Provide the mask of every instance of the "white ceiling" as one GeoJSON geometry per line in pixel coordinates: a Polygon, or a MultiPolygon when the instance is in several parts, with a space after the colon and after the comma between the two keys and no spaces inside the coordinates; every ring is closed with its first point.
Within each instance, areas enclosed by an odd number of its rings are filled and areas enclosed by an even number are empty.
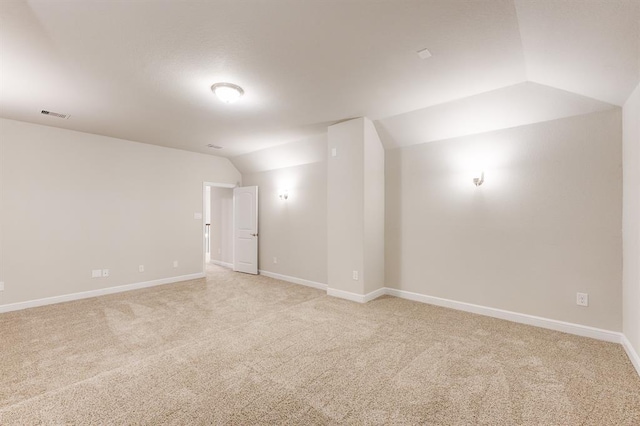
{"type": "Polygon", "coordinates": [[[458,137],[525,125],[615,108],[613,105],[558,89],[530,82],[525,82],[507,87],[383,119],[376,121],[376,128],[386,149],[458,137]]]}
{"type": "Polygon", "coordinates": [[[516,5],[528,79],[535,82],[551,86],[617,105],[622,105],[638,83],[640,71],[640,0],[619,1],[615,0],[516,0],[516,5]]]}
{"type": "Polygon", "coordinates": [[[250,153],[239,155],[232,158],[233,165],[243,174],[250,173],[254,173],[291,167],[324,161],[327,157],[327,135],[323,134],[305,139],[260,150],[254,151],[250,153]]]}
{"type": "Polygon", "coordinates": [[[606,107],[601,102],[620,106],[640,80],[638,23],[640,0],[576,1],[494,1],[273,0],[187,2],[183,1],[111,2],[92,0],[46,1],[0,1],[0,116],[216,155],[233,156],[322,134],[332,122],[365,115],[387,130],[386,140],[401,145],[452,133],[443,128],[423,136],[424,127],[407,124],[411,131],[391,123],[403,122],[398,116],[407,113],[422,121],[424,111],[451,108],[452,101],[500,89],[507,99],[514,99],[514,90],[522,90],[537,103],[544,92],[563,103],[558,109],[566,116],[606,107]],[[247,95],[232,106],[220,103],[209,91],[210,84],[226,80],[243,86],[247,95]],[[41,109],[70,114],[68,121],[39,115],[41,109]],[[434,56],[422,61],[415,52],[426,47],[434,56]],[[205,147],[209,142],[225,148],[215,152],[205,147]],[[513,86],[530,80],[540,85],[513,86]]]}

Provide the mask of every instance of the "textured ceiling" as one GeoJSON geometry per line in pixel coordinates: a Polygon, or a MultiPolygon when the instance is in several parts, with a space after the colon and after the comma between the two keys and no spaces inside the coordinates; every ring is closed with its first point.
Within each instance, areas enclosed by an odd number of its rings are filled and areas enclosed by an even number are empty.
{"type": "Polygon", "coordinates": [[[325,0],[104,2],[95,0],[31,1],[4,0],[0,2],[0,116],[20,120],[217,155],[233,156],[322,134],[330,123],[362,115],[378,121],[378,127],[386,130],[386,146],[402,145],[455,133],[454,129],[438,129],[424,134],[426,126],[399,118],[406,113],[419,120],[438,119],[438,108],[446,110],[463,98],[472,97],[457,114],[465,113],[479,94],[495,91],[492,98],[505,94],[496,104],[518,99],[522,110],[549,117],[536,109],[542,93],[563,103],[557,110],[565,116],[622,104],[639,80],[638,21],[640,0],[618,1],[427,1],[325,0]],[[210,93],[209,86],[216,81],[229,81],[243,86],[247,94],[237,104],[223,105],[210,93]],[[66,120],[39,115],[42,108],[72,115],[66,120]],[[426,47],[434,56],[422,61],[415,52],[426,47]],[[526,94],[515,98],[509,86],[519,87],[526,94]],[[213,152],[205,146],[210,143],[225,147],[213,152]],[[530,80],[538,85],[513,86],[530,80]],[[524,105],[530,97],[533,106],[524,105]]]}

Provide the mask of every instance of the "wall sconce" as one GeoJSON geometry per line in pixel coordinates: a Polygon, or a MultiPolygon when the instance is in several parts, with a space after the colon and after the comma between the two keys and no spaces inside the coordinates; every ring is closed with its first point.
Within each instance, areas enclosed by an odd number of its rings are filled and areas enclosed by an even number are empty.
{"type": "Polygon", "coordinates": [[[281,200],[287,200],[289,195],[287,189],[283,190],[281,190],[278,195],[281,200]]]}
{"type": "Polygon", "coordinates": [[[473,181],[476,187],[478,187],[484,183],[484,172],[481,172],[480,176],[473,179],[473,181]]]}

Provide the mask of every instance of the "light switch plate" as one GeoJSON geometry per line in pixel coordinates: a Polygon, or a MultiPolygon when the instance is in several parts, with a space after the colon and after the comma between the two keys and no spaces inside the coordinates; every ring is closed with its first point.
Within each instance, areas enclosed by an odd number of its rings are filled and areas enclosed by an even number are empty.
{"type": "Polygon", "coordinates": [[[99,270],[92,270],[92,278],[97,278],[102,277],[102,270],[98,269],[99,270]]]}
{"type": "Polygon", "coordinates": [[[197,220],[201,220],[203,217],[202,213],[194,213],[194,219],[197,220]]]}
{"type": "Polygon", "coordinates": [[[337,155],[337,148],[332,148],[331,151],[331,155],[332,157],[336,157],[337,155]]]}

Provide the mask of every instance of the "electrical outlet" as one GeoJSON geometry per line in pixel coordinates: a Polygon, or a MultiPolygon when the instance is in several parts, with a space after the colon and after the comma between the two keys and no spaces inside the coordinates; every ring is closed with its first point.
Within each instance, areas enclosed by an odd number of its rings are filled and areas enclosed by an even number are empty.
{"type": "Polygon", "coordinates": [[[110,273],[109,269],[103,269],[102,272],[102,276],[105,277],[109,277],[110,273]]]}
{"type": "Polygon", "coordinates": [[[273,257],[273,263],[276,264],[278,263],[278,261],[277,257],[273,257]]]}
{"type": "Polygon", "coordinates": [[[141,272],[141,273],[145,271],[144,266],[145,265],[139,265],[139,272],[141,272]]]}
{"type": "Polygon", "coordinates": [[[589,302],[589,299],[588,294],[584,293],[577,293],[577,295],[576,304],[580,306],[588,306],[589,302]]]}
{"type": "Polygon", "coordinates": [[[102,277],[102,270],[98,269],[99,270],[92,270],[92,278],[97,278],[102,277]]]}
{"type": "Polygon", "coordinates": [[[4,291],[5,285],[4,287],[4,282],[0,282],[0,291],[4,291]]]}
{"type": "Polygon", "coordinates": [[[178,263],[177,259],[176,261],[173,261],[173,268],[178,268],[179,263],[178,263]]]}
{"type": "Polygon", "coordinates": [[[359,279],[359,275],[358,271],[354,270],[352,273],[352,279],[357,281],[359,279]]]}

